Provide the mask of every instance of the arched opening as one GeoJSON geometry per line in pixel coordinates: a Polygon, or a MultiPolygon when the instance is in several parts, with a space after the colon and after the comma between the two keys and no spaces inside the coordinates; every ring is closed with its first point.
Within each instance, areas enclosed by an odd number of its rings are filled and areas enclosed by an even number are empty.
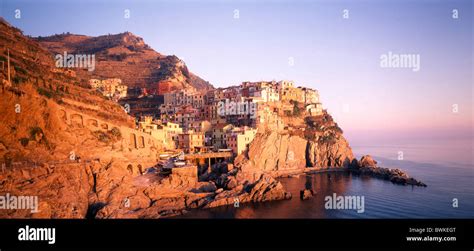
{"type": "Polygon", "coordinates": [[[87,126],[92,127],[98,127],[98,121],[94,119],[88,119],[87,122],[87,126]]]}
{"type": "Polygon", "coordinates": [[[140,136],[139,139],[139,147],[141,148],[145,148],[145,140],[143,136],[140,136]]]}
{"type": "Polygon", "coordinates": [[[71,117],[71,125],[75,127],[83,128],[83,119],[81,115],[79,114],[72,114],[71,117]]]}
{"type": "Polygon", "coordinates": [[[130,147],[133,148],[137,148],[137,144],[136,135],[132,133],[130,135],[130,147]]]}
{"type": "Polygon", "coordinates": [[[63,121],[67,121],[67,115],[66,111],[62,110],[60,110],[60,117],[63,121]]]}

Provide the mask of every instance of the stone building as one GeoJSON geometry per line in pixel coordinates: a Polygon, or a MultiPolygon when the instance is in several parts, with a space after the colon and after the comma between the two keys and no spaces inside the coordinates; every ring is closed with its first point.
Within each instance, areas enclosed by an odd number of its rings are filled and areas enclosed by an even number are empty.
{"type": "Polygon", "coordinates": [[[213,147],[214,145],[214,149],[219,149],[224,148],[226,147],[225,140],[226,135],[228,131],[229,131],[234,127],[230,124],[217,124],[213,126],[211,133],[211,143],[213,147]]]}
{"type": "Polygon", "coordinates": [[[153,121],[152,116],[143,116],[139,122],[138,121],[138,126],[139,130],[151,135],[154,138],[163,143],[164,147],[168,149],[174,149],[177,147],[178,135],[184,131],[180,128],[178,124],[172,123],[171,122],[165,123],[161,123],[158,121],[153,121]]]}
{"type": "Polygon", "coordinates": [[[303,101],[306,105],[307,104],[319,103],[319,92],[316,90],[309,88],[304,87],[300,89],[303,91],[304,95],[303,96],[303,101]]]}
{"type": "Polygon", "coordinates": [[[89,83],[92,88],[96,89],[101,92],[104,96],[109,97],[113,97],[117,96],[119,98],[124,98],[127,96],[127,92],[128,88],[126,85],[122,85],[122,83],[121,79],[115,78],[111,78],[109,79],[100,80],[96,79],[91,79],[90,78],[89,83]]]}
{"type": "Polygon", "coordinates": [[[237,128],[233,128],[233,129],[226,132],[225,143],[227,147],[227,148],[232,149],[233,153],[236,155],[238,155],[245,151],[254,138],[257,132],[257,130],[253,128],[247,127],[239,127],[237,128]]]}
{"type": "Polygon", "coordinates": [[[200,132],[197,132],[189,131],[185,133],[183,133],[178,135],[178,149],[182,149],[185,152],[190,153],[195,152],[196,149],[204,146],[204,142],[205,138],[204,137],[204,133],[200,132]]]}

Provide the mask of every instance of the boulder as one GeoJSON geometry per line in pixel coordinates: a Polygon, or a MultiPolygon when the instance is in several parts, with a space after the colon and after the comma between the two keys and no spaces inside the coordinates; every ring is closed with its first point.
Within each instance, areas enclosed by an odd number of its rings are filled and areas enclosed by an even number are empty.
{"type": "Polygon", "coordinates": [[[215,192],[217,189],[216,184],[215,186],[214,182],[205,182],[204,184],[200,186],[197,190],[200,192],[208,193],[211,192],[215,192]]]}
{"type": "Polygon", "coordinates": [[[300,199],[302,200],[306,200],[312,197],[314,193],[314,191],[310,189],[304,189],[306,190],[301,190],[300,193],[300,199]]]}
{"type": "Polygon", "coordinates": [[[359,164],[359,166],[362,167],[370,167],[374,168],[377,167],[377,161],[376,161],[369,155],[365,155],[360,159],[359,164]]]}
{"type": "Polygon", "coordinates": [[[228,176],[227,181],[225,187],[227,190],[231,190],[236,187],[238,186],[237,181],[235,177],[233,176],[228,176]]]}

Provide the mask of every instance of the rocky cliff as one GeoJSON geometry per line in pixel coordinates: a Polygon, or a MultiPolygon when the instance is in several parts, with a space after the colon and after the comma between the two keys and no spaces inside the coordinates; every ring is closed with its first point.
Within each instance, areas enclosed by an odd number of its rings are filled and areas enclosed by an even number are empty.
{"type": "Polygon", "coordinates": [[[334,168],[343,167],[349,167],[355,160],[351,149],[347,141],[343,136],[342,131],[327,112],[325,112],[321,116],[307,116],[306,114],[296,117],[289,118],[283,116],[285,126],[283,130],[260,130],[250,145],[248,151],[237,157],[235,165],[245,170],[254,171],[261,171],[265,173],[270,173],[275,176],[279,176],[302,172],[308,167],[334,168]]]}

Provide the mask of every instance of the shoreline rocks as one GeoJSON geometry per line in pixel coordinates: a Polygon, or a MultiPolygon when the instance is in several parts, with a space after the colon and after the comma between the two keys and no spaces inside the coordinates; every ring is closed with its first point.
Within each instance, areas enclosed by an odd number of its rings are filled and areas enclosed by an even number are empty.
{"type": "Polygon", "coordinates": [[[357,174],[368,175],[378,178],[391,181],[393,183],[403,185],[411,185],[423,187],[427,187],[426,184],[414,178],[408,176],[408,174],[403,171],[399,169],[393,169],[385,168],[377,166],[377,162],[370,155],[366,155],[361,158],[356,167],[349,168],[350,171],[357,174]]]}
{"type": "MultiPolygon", "coordinates": [[[[130,174],[127,168],[127,162],[97,162],[88,164],[84,166],[77,164],[73,168],[57,167],[50,170],[46,167],[39,167],[35,169],[25,169],[10,173],[10,179],[5,179],[16,184],[3,184],[0,190],[8,191],[12,194],[32,194],[40,187],[44,188],[39,195],[41,214],[32,215],[28,213],[21,214],[11,211],[2,211],[2,217],[70,218],[156,218],[169,217],[183,214],[193,209],[212,208],[222,206],[229,206],[252,202],[260,202],[291,199],[292,195],[286,189],[272,174],[258,172],[254,169],[248,170],[235,169],[230,172],[219,175],[217,180],[201,182],[180,182],[176,187],[177,178],[173,176],[165,178],[160,178],[151,173],[143,175],[130,174]],[[30,184],[21,182],[25,180],[31,180],[30,184]],[[71,204],[73,208],[69,210],[71,204]]],[[[340,170],[387,180],[396,184],[426,187],[424,183],[410,176],[399,169],[390,169],[377,166],[377,162],[367,155],[350,168],[322,168],[319,172],[340,170]]],[[[309,199],[317,192],[310,189],[300,190],[300,199],[305,200],[309,199]]]]}
{"type": "Polygon", "coordinates": [[[234,188],[230,190],[222,190],[217,193],[215,197],[208,202],[203,208],[211,208],[228,205],[239,205],[240,203],[274,201],[277,200],[291,199],[291,193],[287,192],[281,183],[269,175],[262,174],[257,180],[252,183],[248,180],[237,179],[239,184],[234,188]]]}

